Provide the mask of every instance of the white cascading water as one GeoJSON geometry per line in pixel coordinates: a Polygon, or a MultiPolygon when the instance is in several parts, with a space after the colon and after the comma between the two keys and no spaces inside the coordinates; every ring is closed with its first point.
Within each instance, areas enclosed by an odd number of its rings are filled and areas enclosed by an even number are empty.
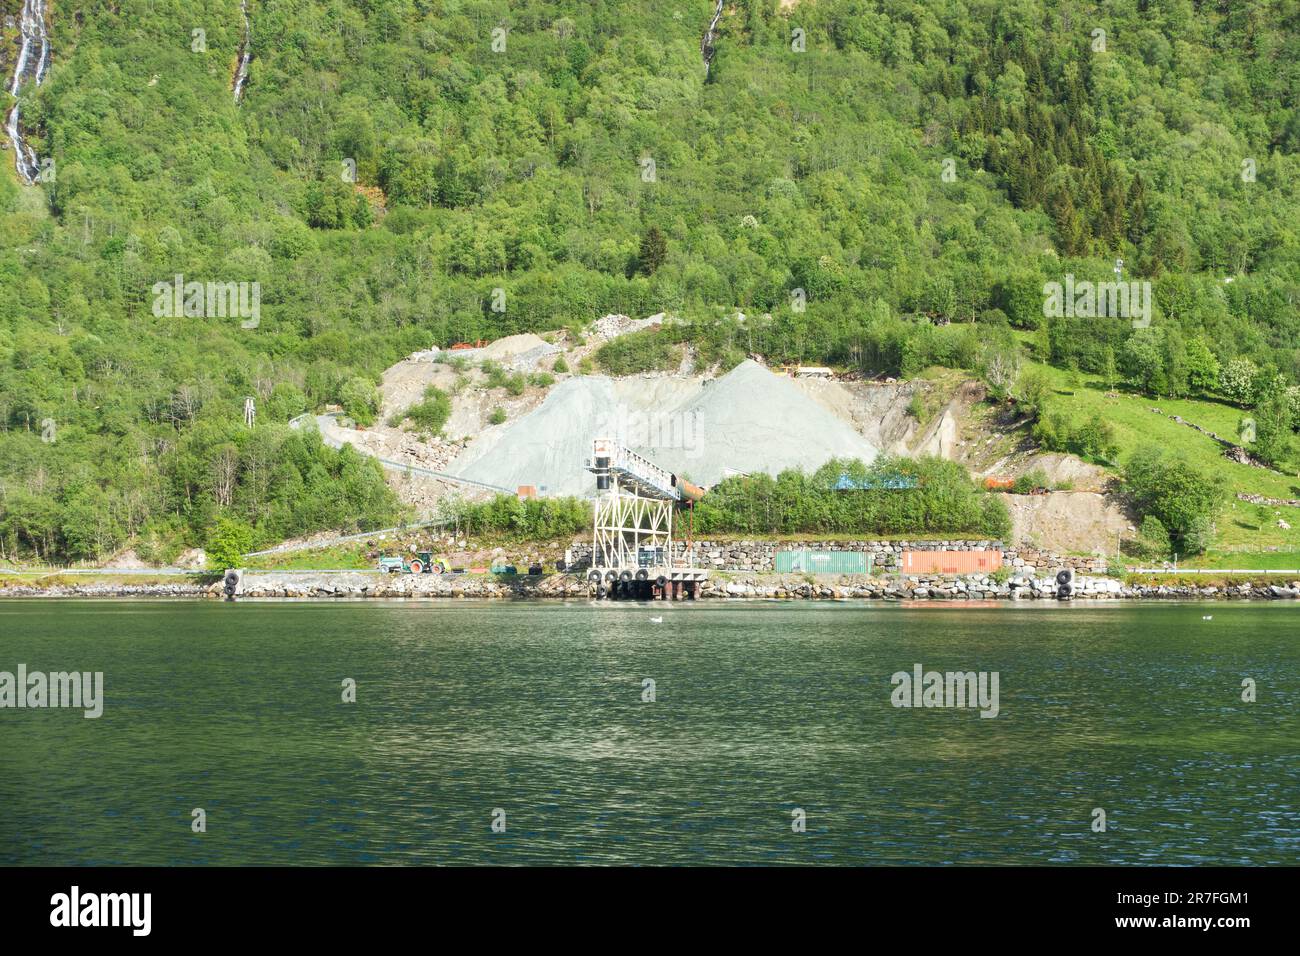
{"type": "MultiPolygon", "coordinates": [[[[24,83],[30,80],[37,86],[43,81],[49,62],[50,50],[45,20],[46,12],[46,0],[24,0],[20,23],[21,43],[9,92],[17,98],[24,83]]],[[[38,160],[34,150],[23,138],[20,122],[20,104],[15,102],[6,119],[6,132],[15,154],[15,164],[20,177],[28,184],[34,184],[40,172],[38,160]]]]}
{"type": "Polygon", "coordinates": [[[240,58],[233,86],[234,97],[236,104],[240,101],[244,87],[247,81],[249,62],[251,58],[251,25],[248,14],[248,0],[241,0],[241,12],[244,24],[244,36],[240,51],[240,58]]]}
{"type": "Polygon", "coordinates": [[[705,66],[705,75],[708,76],[715,50],[714,45],[717,26],[723,13],[725,0],[718,0],[715,13],[702,40],[701,49],[705,66]]]}

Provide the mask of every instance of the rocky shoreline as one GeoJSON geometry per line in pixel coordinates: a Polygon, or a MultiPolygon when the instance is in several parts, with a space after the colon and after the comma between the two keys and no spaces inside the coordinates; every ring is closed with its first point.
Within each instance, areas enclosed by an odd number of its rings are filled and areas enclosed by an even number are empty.
{"type": "MultiPolygon", "coordinates": [[[[373,599],[587,599],[592,597],[589,584],[579,575],[499,577],[452,575],[380,575],[363,572],[313,572],[277,573],[245,572],[238,599],[373,599]]],[[[826,581],[809,581],[802,575],[765,575],[720,576],[705,583],[700,593],[701,599],[766,600],[937,600],[941,601],[1056,600],[1056,585],[1053,577],[1013,576],[1000,581],[989,575],[947,576],[842,576],[826,581]]],[[[1078,576],[1073,599],[1084,601],[1154,599],[1211,600],[1300,598],[1300,581],[1280,583],[1259,581],[1223,585],[1159,584],[1126,584],[1113,578],[1078,576]]],[[[100,583],[8,586],[0,589],[0,598],[224,598],[221,581],[213,583],[155,584],[100,583]]]]}
{"type": "Polygon", "coordinates": [[[0,598],[142,598],[153,599],[162,598],[205,598],[209,596],[209,587],[204,584],[114,584],[101,583],[68,584],[61,583],[53,585],[12,585],[0,587],[0,598]]]}

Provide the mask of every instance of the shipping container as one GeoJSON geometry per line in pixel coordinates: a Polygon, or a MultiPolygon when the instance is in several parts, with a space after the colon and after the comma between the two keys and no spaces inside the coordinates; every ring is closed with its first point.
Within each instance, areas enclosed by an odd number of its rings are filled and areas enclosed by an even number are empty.
{"type": "Polygon", "coordinates": [[[868,573],[869,567],[868,555],[862,552],[840,551],[787,550],[777,552],[775,559],[775,570],[784,573],[815,573],[858,574],[868,573]]]}
{"type": "Polygon", "coordinates": [[[950,574],[969,574],[994,572],[1002,567],[1002,551],[996,550],[948,551],[906,550],[902,554],[902,572],[910,574],[937,573],[950,574]]]}

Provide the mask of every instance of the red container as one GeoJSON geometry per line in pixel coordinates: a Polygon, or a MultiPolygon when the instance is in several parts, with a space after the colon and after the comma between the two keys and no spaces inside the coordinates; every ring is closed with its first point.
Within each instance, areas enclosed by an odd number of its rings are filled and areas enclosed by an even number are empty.
{"type": "Polygon", "coordinates": [[[964,574],[987,573],[995,571],[1002,567],[1002,552],[998,550],[958,551],[927,551],[909,550],[902,553],[902,572],[910,574],[940,573],[945,574],[964,574]]]}

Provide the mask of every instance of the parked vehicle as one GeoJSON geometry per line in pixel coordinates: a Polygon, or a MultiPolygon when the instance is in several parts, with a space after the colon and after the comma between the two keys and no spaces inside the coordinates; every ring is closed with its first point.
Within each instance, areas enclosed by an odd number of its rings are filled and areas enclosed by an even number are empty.
{"type": "Polygon", "coordinates": [[[411,573],[415,574],[428,573],[451,573],[451,568],[449,562],[442,558],[435,558],[432,552],[423,551],[417,553],[409,559],[401,556],[384,556],[379,559],[379,570],[390,574],[401,573],[411,573]]]}
{"type": "Polygon", "coordinates": [[[435,558],[431,552],[423,551],[417,553],[416,557],[411,562],[411,573],[433,573],[442,574],[451,572],[450,564],[444,558],[435,558]]]}

